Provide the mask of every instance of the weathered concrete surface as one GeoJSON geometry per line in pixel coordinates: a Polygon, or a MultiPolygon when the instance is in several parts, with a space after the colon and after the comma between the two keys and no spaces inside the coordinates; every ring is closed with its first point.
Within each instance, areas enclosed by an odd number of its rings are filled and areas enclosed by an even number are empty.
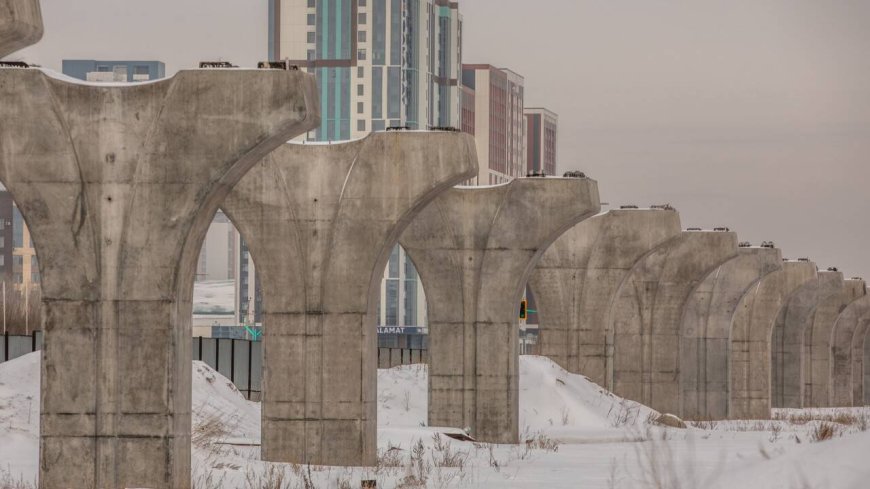
{"type": "MultiPolygon", "coordinates": [[[[870,338],[869,340],[870,334],[865,333],[864,344],[863,349],[864,353],[863,370],[864,368],[863,383],[863,393],[864,405],[870,405],[870,338]]],[[[870,332],[870,325],[865,328],[865,332],[870,332]]]]}
{"type": "Polygon", "coordinates": [[[684,308],[691,294],[710,272],[737,255],[737,240],[734,232],[702,232],[686,231],[658,247],[636,263],[631,272],[621,285],[611,311],[614,335],[613,393],[648,405],[662,412],[677,413],[680,409],[680,327],[684,308]]]}
{"type": "Polygon", "coordinates": [[[14,52],[37,42],[43,37],[43,25],[39,0],[0,0],[0,59],[14,52]]]}
{"type": "Polygon", "coordinates": [[[529,280],[529,286],[536,298],[539,324],[539,342],[541,354],[554,360],[568,371],[586,376],[601,386],[609,385],[605,373],[612,358],[607,352],[612,350],[612,335],[609,331],[611,304],[620,284],[638,260],[650,251],[681,232],[679,215],[676,211],[648,209],[619,209],[600,214],[577,224],[555,241],[544,253],[529,280]]]}
{"type": "Polygon", "coordinates": [[[812,327],[816,309],[820,302],[839,292],[843,286],[843,276],[840,272],[818,271],[818,281],[809,283],[794,293],[786,305],[780,312],[775,324],[772,346],[771,359],[773,385],[772,392],[772,406],[779,408],[801,408],[803,403],[803,342],[805,330],[812,327]]]}
{"type": "Polygon", "coordinates": [[[851,372],[852,380],[852,398],[854,406],[862,406],[865,404],[864,399],[864,388],[865,376],[864,371],[865,367],[864,362],[864,344],[868,329],[870,325],[870,319],[866,319],[859,322],[859,326],[857,327],[852,340],[852,354],[851,352],[852,364],[851,372]]]}
{"type": "Polygon", "coordinates": [[[449,190],[423,211],[405,231],[400,242],[417,267],[426,291],[429,325],[429,425],[468,428],[476,439],[487,442],[517,443],[518,436],[518,308],[527,280],[540,256],[551,243],[572,226],[598,212],[600,207],[597,185],[593,180],[568,178],[529,178],[516,180],[504,185],[483,188],[459,187],[449,190]]]}
{"type": "Polygon", "coordinates": [[[191,330],[191,298],[197,257],[212,216],[231,186],[260,158],[283,142],[319,124],[316,86],[312,76],[282,71],[182,71],[172,79],[126,87],[93,87],[54,79],[35,69],[0,69],[0,179],[12,193],[30,229],[39,258],[45,314],[41,380],[40,488],[190,488],[191,330]]]}
{"type": "Polygon", "coordinates": [[[730,347],[732,320],[742,298],[763,278],[774,272],[782,270],[782,257],[779,249],[749,247],[739,249],[736,257],[723,263],[709,274],[693,291],[683,311],[680,348],[680,370],[682,410],[680,414],[683,419],[724,419],[728,417],[730,347]]]}
{"type": "Polygon", "coordinates": [[[835,323],[842,312],[853,302],[866,295],[866,286],[864,280],[845,280],[840,290],[825,300],[820,300],[813,319],[812,327],[804,331],[804,407],[827,407],[832,406],[832,393],[831,384],[832,364],[831,357],[832,337],[835,323]]]}
{"type": "Polygon", "coordinates": [[[327,465],[374,465],[376,461],[377,419],[376,413],[377,327],[376,305],[384,268],[400,233],[426,204],[452,186],[477,174],[477,164],[473,140],[469,135],[443,132],[419,133],[374,133],[362,140],[336,145],[284,145],[257,164],[236,186],[222,206],[250,247],[264,294],[264,385],[262,417],[262,457],[269,461],[327,465]]]}
{"type": "Polygon", "coordinates": [[[771,342],[776,319],[793,295],[809,284],[817,285],[818,277],[816,265],[811,262],[788,261],[783,263],[783,268],[764,277],[741,299],[732,321],[730,360],[731,385],[729,390],[730,406],[728,414],[731,419],[768,419],[771,414],[771,342]]]}
{"type": "Polygon", "coordinates": [[[850,303],[838,317],[834,325],[831,340],[831,383],[830,406],[835,407],[853,407],[852,358],[853,338],[858,330],[861,323],[870,318],[870,295],[866,295],[850,303]]]}

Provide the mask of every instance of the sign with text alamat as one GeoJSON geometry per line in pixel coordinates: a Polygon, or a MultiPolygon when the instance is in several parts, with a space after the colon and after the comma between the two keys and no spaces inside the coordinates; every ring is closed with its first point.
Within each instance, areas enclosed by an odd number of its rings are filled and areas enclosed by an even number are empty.
{"type": "Polygon", "coordinates": [[[418,327],[408,327],[386,326],[380,326],[376,328],[378,334],[425,334],[424,328],[418,327]]]}

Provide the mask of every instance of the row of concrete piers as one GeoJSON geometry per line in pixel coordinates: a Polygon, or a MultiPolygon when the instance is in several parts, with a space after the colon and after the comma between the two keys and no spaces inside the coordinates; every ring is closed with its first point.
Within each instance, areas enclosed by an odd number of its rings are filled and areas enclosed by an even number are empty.
{"type": "MultiPolygon", "coordinates": [[[[196,260],[211,216],[222,207],[249,244],[266,293],[262,457],[272,461],[333,465],[373,465],[376,457],[376,359],[375,306],[380,278],[392,247],[400,242],[416,265],[426,287],[430,328],[429,425],[463,428],[480,442],[519,443],[517,308],[527,283],[539,301],[543,354],[620,395],[689,418],[766,418],[772,406],[858,405],[864,398],[864,338],[870,318],[870,305],[863,280],[847,280],[837,271],[821,271],[810,261],[784,261],[776,247],[740,247],[731,231],[683,231],[677,211],[669,208],[601,211],[596,182],[584,177],[519,179],[493,188],[456,186],[478,172],[471,136],[453,132],[389,132],[334,146],[285,144],[319,124],[320,112],[314,79],[298,70],[194,69],[157,82],[120,87],[74,84],[36,68],[0,68],[0,179],[12,193],[30,229],[40,258],[45,316],[41,392],[40,486],[46,488],[190,488],[191,374],[191,297],[196,260]]],[[[38,40],[42,31],[36,0],[0,0],[0,57],[38,40]]]]}

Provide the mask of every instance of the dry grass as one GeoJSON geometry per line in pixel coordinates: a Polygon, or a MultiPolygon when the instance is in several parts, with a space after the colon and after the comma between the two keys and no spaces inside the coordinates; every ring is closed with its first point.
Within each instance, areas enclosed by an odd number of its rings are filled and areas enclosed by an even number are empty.
{"type": "Polygon", "coordinates": [[[837,424],[847,426],[855,426],[864,431],[868,424],[868,416],[865,414],[855,414],[846,410],[841,410],[830,412],[820,411],[804,410],[804,411],[788,413],[778,412],[774,414],[773,419],[787,422],[794,425],[804,425],[814,421],[818,421],[837,424]]]}
{"type": "Polygon", "coordinates": [[[35,481],[32,483],[24,480],[24,478],[20,476],[17,478],[11,474],[11,469],[7,467],[5,468],[0,467],[0,489],[34,489],[38,486],[35,481]]]}
{"type": "Polygon", "coordinates": [[[823,422],[818,424],[815,428],[810,431],[810,438],[811,442],[819,442],[828,440],[832,439],[835,435],[837,430],[834,425],[829,423],[823,422]]]}
{"type": "Polygon", "coordinates": [[[42,329],[43,311],[41,304],[41,290],[37,287],[29,291],[29,297],[25,298],[24,292],[18,290],[12,283],[6,282],[6,305],[5,312],[6,332],[11,335],[28,335],[33,333],[33,331],[42,329]]]}

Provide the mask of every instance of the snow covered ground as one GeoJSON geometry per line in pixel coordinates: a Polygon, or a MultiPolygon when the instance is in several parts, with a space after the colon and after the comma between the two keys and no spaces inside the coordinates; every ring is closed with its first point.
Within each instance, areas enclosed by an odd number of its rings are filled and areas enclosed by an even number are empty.
{"type": "MultiPolygon", "coordinates": [[[[521,356],[520,421],[525,443],[519,446],[492,445],[452,440],[443,434],[457,430],[426,427],[426,367],[410,366],[378,371],[379,467],[368,469],[307,467],[259,462],[260,405],[245,400],[228,380],[201,362],[194,363],[193,410],[193,480],[196,488],[359,488],[361,479],[377,479],[379,488],[428,488],[471,487],[488,489],[517,488],[637,488],[856,489],[870,487],[870,465],[864,461],[870,450],[870,431],[866,431],[870,409],[777,411],[775,421],[736,421],[699,423],[686,429],[664,428],[650,422],[658,413],[636,403],[619,399],[580,376],[569,374],[545,358],[521,356]],[[828,441],[814,441],[829,429],[833,438],[828,441]]],[[[39,353],[0,364],[0,487],[30,487],[37,470],[39,353]],[[4,485],[4,480],[23,480],[25,485],[4,485]]]]}
{"type": "Polygon", "coordinates": [[[234,308],[234,300],[235,288],[233,280],[224,280],[216,281],[202,281],[194,283],[193,310],[193,314],[233,314],[234,308]]]}

